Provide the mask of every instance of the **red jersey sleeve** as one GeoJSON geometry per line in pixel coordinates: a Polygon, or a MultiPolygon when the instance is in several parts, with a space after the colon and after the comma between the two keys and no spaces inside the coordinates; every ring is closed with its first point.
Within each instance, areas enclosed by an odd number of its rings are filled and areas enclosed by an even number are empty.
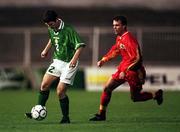
{"type": "Polygon", "coordinates": [[[107,54],[103,56],[102,60],[106,62],[112,59],[113,58],[114,58],[118,55],[120,51],[117,46],[117,44],[114,44],[108,52],[107,54]]]}

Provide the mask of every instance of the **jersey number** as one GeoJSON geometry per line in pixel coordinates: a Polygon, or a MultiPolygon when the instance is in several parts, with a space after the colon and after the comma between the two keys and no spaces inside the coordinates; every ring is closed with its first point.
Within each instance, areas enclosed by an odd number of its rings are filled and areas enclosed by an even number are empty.
{"type": "Polygon", "coordinates": [[[59,50],[58,39],[55,39],[55,46],[57,51],[59,52],[59,50]]]}
{"type": "Polygon", "coordinates": [[[51,73],[53,73],[53,70],[56,68],[54,66],[50,66],[49,70],[47,70],[51,73]]]}

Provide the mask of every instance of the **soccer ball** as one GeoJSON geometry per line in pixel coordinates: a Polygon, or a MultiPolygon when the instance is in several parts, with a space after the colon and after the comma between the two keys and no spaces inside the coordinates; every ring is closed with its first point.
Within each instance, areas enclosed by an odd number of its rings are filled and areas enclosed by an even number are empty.
{"type": "Polygon", "coordinates": [[[32,118],[36,120],[40,121],[46,118],[47,114],[47,111],[45,106],[40,105],[36,105],[32,108],[31,112],[32,118]]]}

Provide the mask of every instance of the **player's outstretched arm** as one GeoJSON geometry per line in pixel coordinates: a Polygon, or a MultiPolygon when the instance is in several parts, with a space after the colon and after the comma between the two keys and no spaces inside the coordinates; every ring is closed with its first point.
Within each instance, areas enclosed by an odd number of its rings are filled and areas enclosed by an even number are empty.
{"type": "Polygon", "coordinates": [[[119,53],[119,49],[118,49],[116,44],[114,45],[113,45],[109,51],[107,53],[101,60],[97,62],[97,66],[99,67],[103,66],[105,62],[107,62],[116,57],[119,53]]]}
{"type": "Polygon", "coordinates": [[[97,62],[97,66],[100,67],[102,67],[105,62],[102,60],[101,60],[97,62]]]}
{"type": "Polygon", "coordinates": [[[50,38],[46,46],[41,53],[41,57],[44,58],[46,57],[51,47],[51,41],[50,38]]]}

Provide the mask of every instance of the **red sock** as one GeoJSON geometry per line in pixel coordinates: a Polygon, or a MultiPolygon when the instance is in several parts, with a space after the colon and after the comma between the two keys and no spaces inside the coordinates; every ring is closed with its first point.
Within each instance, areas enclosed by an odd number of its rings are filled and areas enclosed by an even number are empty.
{"type": "Polygon", "coordinates": [[[105,115],[106,108],[108,105],[110,101],[111,97],[111,93],[103,92],[101,96],[100,106],[99,113],[105,115]]]}
{"type": "Polygon", "coordinates": [[[111,93],[103,92],[101,96],[101,103],[100,101],[101,105],[106,106],[109,104],[111,97],[111,93]]]}
{"type": "Polygon", "coordinates": [[[153,98],[153,94],[149,92],[142,92],[141,94],[140,92],[141,98],[141,100],[144,101],[148,100],[153,98]]]}
{"type": "Polygon", "coordinates": [[[146,101],[152,99],[153,97],[152,93],[148,92],[142,92],[137,95],[133,97],[133,101],[136,102],[146,101]]]}

